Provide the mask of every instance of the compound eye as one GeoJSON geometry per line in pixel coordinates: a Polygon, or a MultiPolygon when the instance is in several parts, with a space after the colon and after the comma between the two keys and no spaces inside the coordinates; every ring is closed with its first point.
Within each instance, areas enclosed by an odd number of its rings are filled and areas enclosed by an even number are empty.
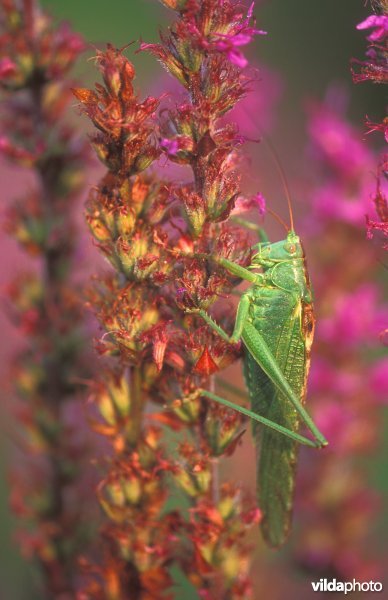
{"type": "Polygon", "coordinates": [[[295,244],[290,243],[286,243],[284,246],[285,249],[288,253],[293,254],[295,253],[297,249],[295,244]]]}

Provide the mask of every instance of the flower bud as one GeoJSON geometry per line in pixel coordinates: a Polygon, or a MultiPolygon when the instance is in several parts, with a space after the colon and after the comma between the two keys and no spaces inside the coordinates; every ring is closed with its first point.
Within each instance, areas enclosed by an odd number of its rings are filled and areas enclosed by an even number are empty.
{"type": "Polygon", "coordinates": [[[194,498],[206,494],[209,488],[211,480],[211,473],[208,467],[199,463],[188,469],[187,465],[183,467],[178,467],[174,474],[174,478],[187,495],[194,498]]]}
{"type": "Polygon", "coordinates": [[[107,146],[100,138],[97,137],[92,140],[91,144],[98,158],[104,165],[108,167],[110,166],[109,153],[109,149],[107,146]]]}
{"type": "Polygon", "coordinates": [[[232,517],[235,512],[235,497],[231,494],[223,494],[218,504],[218,509],[223,520],[226,521],[232,517]]]}
{"type": "Polygon", "coordinates": [[[116,507],[124,507],[126,500],[125,493],[123,487],[119,481],[115,481],[110,483],[106,485],[106,492],[109,499],[112,504],[116,507]]]}
{"type": "Polygon", "coordinates": [[[201,400],[197,394],[197,397],[193,397],[189,399],[183,399],[185,400],[178,399],[171,403],[169,407],[174,414],[184,423],[193,424],[198,422],[199,415],[201,406],[201,400]]]}
{"type": "Polygon", "coordinates": [[[130,477],[123,482],[123,487],[126,499],[130,504],[134,505],[138,504],[139,500],[141,499],[142,493],[142,489],[141,484],[138,478],[134,477],[130,477]]]}
{"type": "Polygon", "coordinates": [[[226,452],[232,453],[242,436],[241,425],[242,418],[239,414],[226,410],[221,409],[221,415],[218,408],[215,411],[209,412],[205,422],[205,426],[204,430],[205,436],[214,456],[220,456],[226,452]]]}
{"type": "Polygon", "coordinates": [[[104,394],[99,394],[98,399],[98,405],[99,411],[101,415],[108,424],[114,426],[116,423],[116,416],[112,400],[108,393],[102,393],[104,394]]]}
{"type": "Polygon", "coordinates": [[[143,171],[149,167],[159,156],[159,152],[155,147],[149,146],[146,153],[138,155],[134,161],[133,166],[133,170],[135,173],[139,173],[143,171]]]}
{"type": "Polygon", "coordinates": [[[31,365],[26,364],[26,365],[21,366],[16,370],[15,377],[15,383],[18,393],[23,397],[28,398],[34,396],[45,381],[45,370],[38,365],[31,364],[31,365]]]}
{"type": "Polygon", "coordinates": [[[91,232],[93,236],[98,242],[103,242],[108,241],[112,238],[111,233],[101,218],[101,214],[95,211],[94,213],[86,215],[86,219],[91,232]]]}
{"type": "Polygon", "coordinates": [[[130,396],[130,392],[128,382],[125,376],[123,376],[117,381],[113,380],[109,387],[109,391],[114,405],[117,410],[122,417],[129,415],[131,402],[130,396]]]}
{"type": "Polygon", "coordinates": [[[123,375],[112,374],[106,376],[105,381],[98,387],[96,394],[96,402],[101,415],[108,425],[115,427],[121,419],[129,415],[131,403],[129,386],[126,377],[123,375]]]}
{"type": "Polygon", "coordinates": [[[130,209],[122,209],[117,215],[116,221],[117,227],[118,235],[122,237],[129,237],[133,233],[136,223],[136,218],[133,211],[130,209]]]}
{"type": "Polygon", "coordinates": [[[202,232],[207,217],[206,213],[205,204],[202,197],[193,192],[184,194],[183,199],[185,207],[188,222],[190,229],[195,237],[199,237],[202,232]]]}
{"type": "Polygon", "coordinates": [[[187,83],[186,79],[185,70],[183,66],[179,60],[175,57],[173,53],[164,48],[161,44],[156,44],[142,43],[140,46],[140,50],[144,51],[148,51],[156,57],[164,66],[170,73],[175,78],[183,85],[187,83]]]}
{"type": "Polygon", "coordinates": [[[232,546],[228,546],[224,545],[222,555],[218,557],[220,558],[220,567],[223,574],[227,582],[232,582],[243,572],[247,572],[248,562],[245,558],[244,562],[241,551],[237,548],[232,546]]]}
{"type": "Polygon", "coordinates": [[[148,254],[143,257],[136,259],[134,266],[133,273],[135,277],[138,281],[146,280],[157,267],[158,256],[152,254],[148,254]]]}

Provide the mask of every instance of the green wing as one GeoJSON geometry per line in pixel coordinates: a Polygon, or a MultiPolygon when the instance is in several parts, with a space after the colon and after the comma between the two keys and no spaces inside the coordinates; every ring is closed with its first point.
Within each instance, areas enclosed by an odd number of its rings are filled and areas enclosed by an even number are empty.
{"type": "MultiPolygon", "coordinates": [[[[253,429],[258,455],[257,491],[259,506],[263,512],[262,529],[263,535],[268,544],[274,547],[280,547],[286,540],[290,529],[295,481],[295,473],[299,444],[280,434],[254,424],[253,429]]],[[[265,340],[290,385],[298,397],[303,401],[308,367],[308,355],[303,324],[304,306],[294,295],[277,288],[267,288],[261,290],[255,296],[249,320],[265,340]]],[[[292,404],[274,385],[247,350],[244,360],[244,373],[253,411],[290,429],[297,432],[299,428],[299,418],[292,404]]]]}

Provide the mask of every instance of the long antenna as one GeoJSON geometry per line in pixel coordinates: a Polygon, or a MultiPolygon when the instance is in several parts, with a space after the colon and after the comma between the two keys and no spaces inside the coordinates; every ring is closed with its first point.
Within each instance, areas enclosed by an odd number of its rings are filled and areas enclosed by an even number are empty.
{"type": "Polygon", "coordinates": [[[283,168],[278,154],[269,138],[265,135],[261,133],[262,138],[267,145],[273,158],[282,181],[283,186],[287,200],[289,212],[290,220],[290,227],[293,232],[294,230],[294,224],[292,208],[291,197],[289,188],[286,176],[283,168]]]}
{"type": "Polygon", "coordinates": [[[284,228],[287,233],[289,233],[290,229],[289,228],[281,217],[275,212],[270,209],[267,208],[267,212],[273,216],[284,228]]]}

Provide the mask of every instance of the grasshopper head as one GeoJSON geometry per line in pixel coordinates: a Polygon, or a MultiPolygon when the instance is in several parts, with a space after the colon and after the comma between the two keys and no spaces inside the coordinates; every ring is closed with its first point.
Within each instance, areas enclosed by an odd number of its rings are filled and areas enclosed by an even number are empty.
{"type": "Polygon", "coordinates": [[[294,231],[290,231],[288,234],[286,239],[275,243],[264,242],[254,246],[258,251],[252,258],[252,266],[270,266],[274,263],[286,261],[290,261],[303,258],[304,254],[300,238],[296,235],[294,231]]]}

